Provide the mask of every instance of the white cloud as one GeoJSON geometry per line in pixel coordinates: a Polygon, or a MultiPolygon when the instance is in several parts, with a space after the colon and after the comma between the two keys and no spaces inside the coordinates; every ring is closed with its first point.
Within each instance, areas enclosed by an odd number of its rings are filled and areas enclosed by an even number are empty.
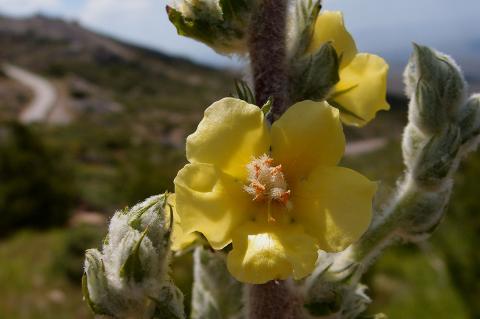
{"type": "Polygon", "coordinates": [[[47,11],[55,8],[60,5],[60,0],[0,0],[0,11],[8,14],[17,15],[25,15],[30,14],[37,11],[47,11]]]}

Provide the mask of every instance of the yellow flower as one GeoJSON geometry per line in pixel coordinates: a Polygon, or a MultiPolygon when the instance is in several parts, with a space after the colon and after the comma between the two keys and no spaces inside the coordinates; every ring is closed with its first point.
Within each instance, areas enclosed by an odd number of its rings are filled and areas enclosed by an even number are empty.
{"type": "Polygon", "coordinates": [[[180,171],[175,179],[176,204],[183,231],[187,234],[194,232],[202,233],[213,248],[219,250],[232,243],[233,248],[227,257],[227,267],[234,277],[243,282],[257,284],[276,279],[285,279],[292,276],[299,280],[314,271],[319,249],[331,252],[342,250],[360,236],[368,226],[371,218],[371,201],[377,185],[350,169],[336,167],[344,152],[345,142],[338,110],[323,102],[306,101],[295,104],[277,121],[270,127],[261,110],[256,106],[234,98],[225,98],[215,103],[208,108],[196,131],[187,138],[187,158],[190,162],[180,171]]]}
{"type": "Polygon", "coordinates": [[[172,250],[176,251],[184,249],[193,243],[197,238],[196,234],[192,233],[185,233],[181,226],[181,221],[180,217],[177,212],[175,202],[176,198],[176,194],[169,194],[167,200],[168,205],[172,208],[174,222],[173,223],[171,239],[172,244],[171,247],[172,250]]]}
{"type": "Polygon", "coordinates": [[[338,107],[341,111],[341,118],[344,123],[351,125],[360,126],[364,125],[374,118],[377,111],[390,109],[386,99],[388,64],[381,58],[375,55],[363,53],[358,53],[355,43],[352,37],[345,28],[342,13],[325,11],[320,13],[316,21],[312,38],[307,53],[313,53],[320,49],[326,42],[330,41],[341,59],[339,74],[340,80],[335,87],[332,94],[328,99],[332,105],[338,107]]]}

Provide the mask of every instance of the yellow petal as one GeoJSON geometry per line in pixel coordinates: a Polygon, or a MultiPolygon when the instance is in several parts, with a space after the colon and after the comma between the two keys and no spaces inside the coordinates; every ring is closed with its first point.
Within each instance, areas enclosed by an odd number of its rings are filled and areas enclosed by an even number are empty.
{"type": "Polygon", "coordinates": [[[176,207],[181,220],[182,228],[185,233],[191,233],[197,231],[203,233],[213,248],[220,249],[227,245],[231,242],[231,233],[237,226],[249,218],[254,214],[252,199],[243,189],[243,184],[229,175],[224,173],[213,165],[209,164],[187,164],[178,174],[175,179],[176,207]]]}
{"type": "Polygon", "coordinates": [[[235,232],[233,240],[233,249],[229,254],[227,260],[227,266],[232,275],[238,280],[242,282],[254,284],[261,284],[272,280],[279,279],[284,280],[291,277],[298,280],[310,274],[314,269],[317,257],[317,247],[314,238],[306,234],[299,225],[292,225],[260,224],[258,223],[248,222],[244,224],[235,232]]]}
{"type": "Polygon", "coordinates": [[[370,224],[372,213],[372,200],[377,188],[376,184],[360,174],[350,169],[339,167],[317,167],[308,178],[302,181],[292,189],[292,195],[293,209],[299,221],[312,236],[316,236],[319,240],[320,249],[330,252],[341,251],[361,236],[370,224]]]}
{"type": "Polygon", "coordinates": [[[253,157],[259,156],[267,152],[270,144],[268,127],[263,114],[257,106],[249,104],[238,99],[230,98],[225,98],[216,102],[206,109],[205,114],[196,131],[187,138],[187,143],[186,147],[187,159],[192,163],[206,163],[213,164],[225,172],[233,176],[240,178],[244,178],[247,173],[245,166],[253,157]]]}
{"type": "Polygon", "coordinates": [[[182,228],[181,223],[180,217],[176,209],[176,198],[175,194],[169,194],[167,199],[168,203],[172,209],[173,213],[173,217],[174,219],[172,232],[171,237],[171,249],[175,251],[184,249],[193,243],[197,239],[197,235],[193,233],[185,233],[182,228]]]}
{"type": "Polygon", "coordinates": [[[376,112],[380,110],[389,110],[389,105],[386,100],[388,64],[381,58],[375,55],[361,53],[357,55],[347,66],[340,70],[340,80],[335,87],[335,92],[331,99],[336,104],[347,110],[347,112],[341,112],[341,118],[346,124],[360,126],[365,124],[375,117],[376,112]],[[348,114],[350,112],[358,116],[356,117],[348,114]]]}
{"type": "Polygon", "coordinates": [[[325,11],[320,13],[316,21],[311,42],[307,50],[307,53],[315,53],[324,43],[331,41],[339,57],[341,57],[341,67],[348,64],[354,58],[357,53],[357,49],[354,41],[352,37],[345,27],[344,22],[343,15],[341,12],[325,11]]]}
{"type": "Polygon", "coordinates": [[[276,162],[283,165],[288,179],[299,179],[309,174],[311,170],[319,165],[330,166],[335,166],[339,161],[344,153],[345,145],[345,140],[338,110],[330,106],[325,102],[302,101],[289,108],[272,126],[271,136],[272,140],[272,155],[276,162]]]}

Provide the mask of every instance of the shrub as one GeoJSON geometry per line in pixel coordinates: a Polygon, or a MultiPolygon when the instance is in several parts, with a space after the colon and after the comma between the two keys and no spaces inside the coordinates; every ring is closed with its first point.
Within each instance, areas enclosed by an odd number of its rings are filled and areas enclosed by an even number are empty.
{"type": "Polygon", "coordinates": [[[64,224],[68,219],[75,200],[75,189],[72,174],[62,154],[58,151],[47,147],[30,129],[17,123],[8,123],[0,127],[0,234],[4,235],[22,227],[44,228],[64,224]]]}

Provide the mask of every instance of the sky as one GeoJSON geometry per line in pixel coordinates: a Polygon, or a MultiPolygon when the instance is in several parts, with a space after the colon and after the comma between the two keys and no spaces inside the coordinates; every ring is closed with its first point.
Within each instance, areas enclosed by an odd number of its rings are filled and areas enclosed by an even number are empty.
{"type": "MultiPolygon", "coordinates": [[[[477,23],[480,12],[480,0],[410,0],[324,0],[324,7],[328,10],[343,10],[347,27],[354,37],[360,50],[384,55],[392,61],[406,62],[412,41],[436,47],[453,55],[458,54],[472,59],[480,54],[480,28],[477,23]]],[[[23,16],[39,12],[49,15],[73,19],[90,28],[126,40],[163,51],[171,54],[183,56],[205,64],[224,66],[234,66],[239,64],[235,58],[221,57],[204,45],[187,38],[177,36],[175,29],[169,22],[165,10],[166,0],[0,0],[0,12],[4,14],[23,16]]]]}

